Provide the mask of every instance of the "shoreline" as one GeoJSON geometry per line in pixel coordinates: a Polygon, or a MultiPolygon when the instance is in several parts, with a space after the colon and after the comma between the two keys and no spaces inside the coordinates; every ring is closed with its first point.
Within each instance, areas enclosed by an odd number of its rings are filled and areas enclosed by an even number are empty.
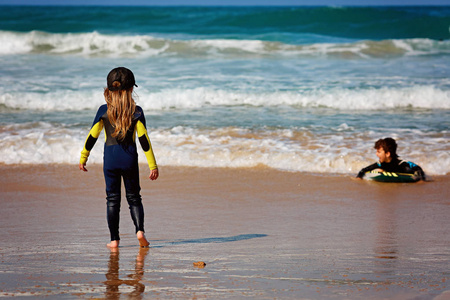
{"type": "MultiPolygon", "coordinates": [[[[315,172],[305,171],[299,171],[275,169],[268,166],[260,165],[252,167],[213,167],[191,166],[164,166],[158,166],[161,169],[171,170],[169,171],[188,169],[219,171],[225,171],[223,172],[232,171],[255,172],[273,172],[286,174],[325,177],[344,177],[351,178],[356,177],[358,172],[348,173],[315,172]]],[[[4,169],[10,168],[21,169],[25,169],[39,167],[45,169],[47,168],[52,169],[56,167],[60,167],[69,170],[73,169],[74,165],[78,171],[78,164],[59,163],[39,164],[30,163],[18,164],[8,164],[0,162],[0,173],[4,173],[4,169]]],[[[450,179],[450,173],[442,175],[430,175],[426,172],[426,176],[431,179],[426,182],[433,182],[436,178],[438,181],[450,179]]],[[[97,171],[102,171],[103,163],[91,163],[87,162],[87,167],[97,171]]],[[[148,164],[139,162],[140,175],[142,176],[142,172],[148,170],[148,164]]]]}
{"type": "Polygon", "coordinates": [[[3,267],[0,271],[0,296],[41,296],[59,298],[103,298],[125,296],[149,298],[196,298],[363,299],[403,298],[443,299],[450,294],[450,275],[446,269],[450,256],[448,249],[450,176],[433,176],[433,182],[402,184],[391,184],[352,180],[348,176],[283,172],[264,168],[234,169],[171,167],[160,166],[160,178],[155,181],[148,180],[148,166],[140,165],[146,234],[151,246],[146,252],[139,248],[125,200],[123,198],[120,225],[121,245],[116,253],[105,246],[110,236],[106,225],[104,184],[101,165],[88,165],[88,173],[78,170],[78,165],[52,165],[0,165],[2,193],[0,223],[3,233],[0,255],[3,267]],[[205,268],[194,267],[193,262],[206,262],[205,268]]]}

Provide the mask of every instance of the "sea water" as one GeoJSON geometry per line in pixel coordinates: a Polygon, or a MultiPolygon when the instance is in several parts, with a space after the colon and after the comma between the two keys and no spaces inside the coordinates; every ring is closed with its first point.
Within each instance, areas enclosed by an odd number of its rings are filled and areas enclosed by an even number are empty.
{"type": "MultiPolygon", "coordinates": [[[[450,7],[26,7],[4,6],[0,11],[0,164],[42,164],[55,163],[78,164],[80,153],[98,107],[104,103],[103,93],[108,72],[114,67],[123,66],[130,68],[136,76],[135,100],[144,110],[150,137],[158,164],[162,166],[230,167],[237,168],[258,166],[297,172],[355,174],[361,168],[377,160],[373,144],[379,138],[392,137],[397,140],[401,158],[418,163],[430,176],[450,173],[450,32],[450,7]]],[[[104,134],[92,151],[88,163],[102,163],[104,134]]],[[[145,163],[145,156],[140,151],[140,161],[145,163]]]]}

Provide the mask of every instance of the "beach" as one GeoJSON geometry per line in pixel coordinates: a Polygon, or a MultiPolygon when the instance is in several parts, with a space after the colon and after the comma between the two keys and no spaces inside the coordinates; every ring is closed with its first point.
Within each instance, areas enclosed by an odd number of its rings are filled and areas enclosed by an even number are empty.
{"type": "Polygon", "coordinates": [[[292,7],[138,6],[9,6],[0,6],[0,204],[0,298],[109,299],[129,298],[134,299],[450,299],[450,220],[450,65],[450,6],[298,6],[292,7]],[[121,242],[118,251],[108,250],[109,234],[106,219],[105,186],[102,169],[105,135],[101,133],[89,156],[87,174],[78,169],[79,156],[99,107],[105,103],[106,75],[115,67],[128,67],[136,76],[132,99],[144,111],[146,127],[161,175],[156,182],[148,180],[148,167],[142,147],[138,148],[146,233],[152,247],[140,249],[124,196],[120,224],[121,242]],[[378,161],[373,143],[389,136],[397,141],[399,158],[419,165],[431,181],[408,184],[389,184],[353,179],[359,170],[378,161]]]}
{"type": "Polygon", "coordinates": [[[88,173],[79,172],[77,165],[51,164],[46,165],[0,165],[1,193],[0,297],[36,297],[76,299],[116,299],[130,297],[137,299],[171,298],[184,299],[240,299],[247,298],[270,299],[447,299],[450,295],[449,251],[450,175],[433,176],[431,182],[408,184],[375,183],[364,180],[353,180],[347,175],[321,174],[279,171],[267,168],[208,168],[160,167],[160,178],[156,181],[148,181],[148,167],[141,165],[141,180],[146,232],[151,248],[139,248],[126,202],[122,200],[121,223],[121,245],[116,252],[106,247],[109,237],[106,221],[104,186],[101,164],[88,165],[88,173]],[[195,262],[206,262],[204,267],[193,266],[195,262]]]}

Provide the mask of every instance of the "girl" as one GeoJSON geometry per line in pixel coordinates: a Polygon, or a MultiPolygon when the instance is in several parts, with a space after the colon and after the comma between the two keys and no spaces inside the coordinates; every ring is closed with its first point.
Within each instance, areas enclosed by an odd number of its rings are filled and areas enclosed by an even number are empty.
{"type": "Polygon", "coordinates": [[[138,157],[135,139],[136,133],[146,156],[150,171],[150,179],[155,180],[159,177],[158,169],[147,132],[145,118],[142,108],[136,105],[132,97],[133,87],[137,87],[133,73],[128,69],[121,66],[110,71],[107,77],[107,88],[103,91],[106,103],[99,108],[83,148],[79,165],[80,170],[87,172],[86,165],[87,159],[103,128],[105,129],[106,139],[104,149],[103,168],[106,186],[107,212],[107,220],[112,241],[107,246],[113,248],[118,247],[120,239],[119,234],[119,224],[121,193],[121,178],[123,178],[127,200],[139,243],[141,247],[147,247],[149,243],[144,234],[144,212],[140,192],[138,161],[138,157]]]}

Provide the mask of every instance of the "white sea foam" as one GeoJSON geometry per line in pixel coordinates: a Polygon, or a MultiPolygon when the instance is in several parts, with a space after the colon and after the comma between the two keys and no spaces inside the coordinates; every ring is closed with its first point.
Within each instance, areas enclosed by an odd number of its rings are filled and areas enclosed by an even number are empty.
{"type": "Polygon", "coordinates": [[[216,50],[225,51],[234,49],[250,53],[265,53],[265,43],[261,41],[257,40],[234,40],[218,39],[213,40],[195,40],[189,43],[194,47],[199,49],[204,48],[209,48],[209,50],[216,50]]]}
{"type": "Polygon", "coordinates": [[[46,111],[64,111],[77,110],[92,109],[99,106],[104,103],[102,92],[100,91],[89,90],[85,91],[61,90],[50,91],[46,93],[38,92],[30,92],[26,93],[22,92],[7,92],[0,89],[1,93],[0,98],[0,104],[1,104],[9,108],[18,109],[26,109],[46,111]]]}
{"type": "Polygon", "coordinates": [[[33,46],[28,41],[28,35],[23,33],[19,33],[4,31],[0,31],[0,55],[21,54],[28,53],[33,50],[33,46]]]}
{"type": "MultiPolygon", "coordinates": [[[[358,90],[338,88],[327,90],[305,91],[281,91],[262,93],[254,93],[227,91],[208,88],[180,89],[170,89],[154,92],[139,88],[137,102],[146,110],[191,109],[207,106],[239,106],[243,105],[256,106],[265,106],[270,107],[284,105],[300,107],[325,107],[342,110],[383,110],[403,108],[450,109],[450,91],[446,91],[430,86],[416,86],[408,88],[387,88],[358,90]]],[[[0,105],[15,109],[28,109],[48,111],[64,111],[90,109],[94,110],[104,103],[102,93],[98,89],[92,90],[60,90],[45,92],[13,92],[0,89],[0,105]]]]}
{"type": "Polygon", "coordinates": [[[418,86],[410,88],[392,89],[387,88],[362,90],[350,90],[339,88],[325,91],[295,92],[288,91],[256,94],[252,93],[233,92],[200,88],[189,90],[169,90],[156,93],[145,94],[139,98],[146,109],[191,108],[201,107],[205,105],[223,105],[232,106],[236,105],[271,106],[286,105],[304,107],[325,107],[346,110],[378,110],[398,108],[450,109],[450,92],[437,89],[431,86],[418,86]]]}
{"type": "Polygon", "coordinates": [[[2,42],[0,48],[0,55],[11,54],[37,53],[58,54],[92,56],[126,56],[138,54],[153,56],[165,51],[167,48],[165,42],[154,38],[150,36],[134,36],[104,35],[96,32],[88,33],[73,33],[61,34],[33,31],[26,33],[20,33],[0,31],[0,41],[2,42]]]}
{"type": "MultiPolygon", "coordinates": [[[[182,126],[166,129],[150,129],[150,137],[158,163],[162,166],[228,167],[233,168],[264,166],[275,169],[301,172],[354,174],[367,165],[373,163],[376,159],[373,149],[373,141],[380,137],[374,132],[355,132],[347,124],[342,124],[327,133],[317,134],[306,128],[294,129],[258,130],[230,127],[215,129],[196,129],[182,126]]],[[[0,127],[0,162],[7,164],[77,163],[89,128],[74,129],[55,127],[51,123],[39,122],[4,126],[0,127]]],[[[416,162],[430,175],[441,175],[450,173],[450,153],[445,136],[449,133],[438,136],[431,135],[425,132],[408,130],[393,135],[401,146],[401,152],[408,155],[402,158],[416,162]]],[[[89,157],[89,163],[102,164],[103,132],[89,157]]],[[[140,163],[146,164],[145,157],[140,149],[140,163]]]]}
{"type": "Polygon", "coordinates": [[[158,37],[147,35],[107,35],[96,32],[82,33],[49,33],[37,31],[25,32],[0,31],[0,55],[39,53],[62,55],[100,56],[115,57],[174,55],[187,56],[222,55],[283,55],[306,56],[335,56],[351,58],[384,57],[408,55],[450,54],[450,41],[436,41],[428,39],[412,39],[373,41],[358,41],[351,43],[318,43],[303,45],[284,44],[279,42],[269,41],[233,39],[191,39],[187,40],[158,37]]]}
{"type": "Polygon", "coordinates": [[[34,164],[57,163],[74,163],[74,157],[79,156],[76,149],[80,142],[79,137],[82,132],[75,132],[72,130],[61,128],[56,128],[51,124],[43,122],[33,123],[3,126],[0,127],[0,144],[1,162],[8,164],[34,164]]]}

